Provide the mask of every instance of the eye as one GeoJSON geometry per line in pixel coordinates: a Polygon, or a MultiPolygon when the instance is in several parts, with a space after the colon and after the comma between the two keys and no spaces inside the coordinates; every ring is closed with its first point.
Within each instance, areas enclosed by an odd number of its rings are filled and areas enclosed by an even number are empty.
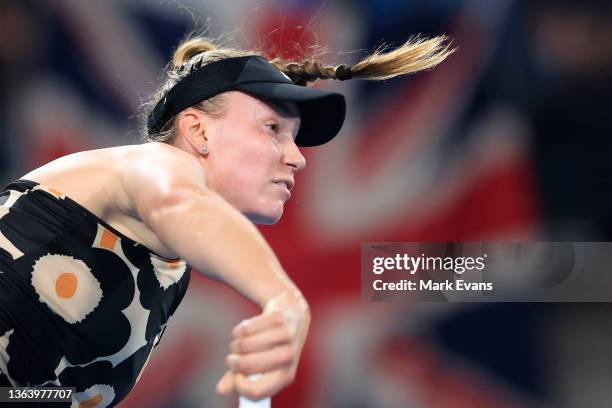
{"type": "Polygon", "coordinates": [[[268,123],[265,125],[275,133],[278,133],[279,129],[279,125],[276,123],[268,123]]]}

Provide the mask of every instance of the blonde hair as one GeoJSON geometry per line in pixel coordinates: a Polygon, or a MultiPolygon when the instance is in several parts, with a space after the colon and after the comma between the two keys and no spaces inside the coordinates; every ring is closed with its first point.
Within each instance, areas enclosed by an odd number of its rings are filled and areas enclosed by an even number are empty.
{"type": "MultiPolygon", "coordinates": [[[[318,79],[335,79],[344,80],[354,78],[379,81],[430,69],[436,66],[454,52],[447,36],[439,36],[429,39],[411,38],[402,45],[390,51],[385,47],[380,47],[368,56],[353,65],[326,65],[318,57],[306,58],[300,62],[290,61],[278,58],[268,61],[288,76],[296,84],[304,86],[318,79]]],[[[259,51],[244,51],[228,47],[221,48],[205,37],[196,35],[190,35],[179,44],[167,69],[165,82],[144,105],[148,114],[176,83],[198,68],[222,59],[254,55],[263,56],[259,51]]],[[[198,103],[192,107],[200,110],[212,117],[219,117],[223,112],[225,94],[221,93],[198,103]]],[[[171,143],[176,133],[175,115],[158,133],[145,130],[144,142],[157,141],[171,143]]]]}

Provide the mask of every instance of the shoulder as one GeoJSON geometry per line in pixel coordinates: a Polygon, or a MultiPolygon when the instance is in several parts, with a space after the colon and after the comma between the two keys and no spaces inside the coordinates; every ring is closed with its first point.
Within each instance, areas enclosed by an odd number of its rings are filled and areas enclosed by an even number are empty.
{"type": "Polygon", "coordinates": [[[132,146],[125,154],[127,159],[131,159],[140,162],[156,162],[159,167],[163,168],[172,167],[175,165],[191,165],[200,167],[197,158],[181,149],[165,143],[157,142],[151,142],[132,146]]]}
{"type": "Polygon", "coordinates": [[[119,170],[121,181],[128,185],[145,181],[152,183],[152,187],[163,187],[164,182],[173,184],[181,181],[185,182],[206,185],[205,171],[196,157],[178,148],[162,143],[153,142],[137,146],[126,152],[123,158],[119,170]]]}
{"type": "Polygon", "coordinates": [[[121,201],[125,207],[126,212],[138,213],[142,216],[141,212],[145,209],[160,205],[162,201],[182,199],[186,196],[207,192],[207,187],[205,170],[196,157],[176,147],[162,143],[152,142],[136,146],[128,150],[122,155],[121,162],[117,167],[120,190],[122,197],[121,201]]]}

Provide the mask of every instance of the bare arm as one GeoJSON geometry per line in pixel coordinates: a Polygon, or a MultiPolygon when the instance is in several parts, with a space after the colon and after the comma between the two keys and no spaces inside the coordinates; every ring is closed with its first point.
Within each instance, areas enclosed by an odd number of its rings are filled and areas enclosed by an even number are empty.
{"type": "Polygon", "coordinates": [[[219,196],[207,188],[204,170],[195,158],[184,152],[165,146],[143,146],[150,151],[145,155],[139,154],[123,166],[121,181],[129,205],[165,245],[198,270],[209,273],[225,282],[262,307],[262,314],[242,322],[235,327],[226,362],[229,370],[222,377],[217,386],[218,393],[226,394],[233,391],[255,400],[273,395],[294,380],[298,364],[310,323],[310,312],[306,302],[297,288],[288,277],[271,249],[254,225],[244,216],[219,196]],[[246,377],[256,373],[264,373],[258,381],[251,381],[246,377]]]}
{"type": "Polygon", "coordinates": [[[141,219],[165,245],[196,269],[218,278],[233,287],[246,297],[263,307],[271,299],[284,291],[297,289],[287,276],[272,250],[254,225],[243,215],[215,193],[207,188],[204,170],[195,158],[184,152],[163,146],[142,147],[151,151],[145,156],[141,154],[129,161],[121,172],[121,183],[131,205],[141,219]]]}

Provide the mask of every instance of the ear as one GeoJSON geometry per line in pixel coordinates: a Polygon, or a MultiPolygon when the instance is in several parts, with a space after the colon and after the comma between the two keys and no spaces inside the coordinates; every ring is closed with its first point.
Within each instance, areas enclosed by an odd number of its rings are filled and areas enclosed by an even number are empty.
{"type": "Polygon", "coordinates": [[[206,144],[207,141],[206,128],[208,124],[208,119],[203,112],[193,108],[187,108],[179,114],[178,125],[179,134],[195,151],[199,151],[200,147],[206,144]]]}

